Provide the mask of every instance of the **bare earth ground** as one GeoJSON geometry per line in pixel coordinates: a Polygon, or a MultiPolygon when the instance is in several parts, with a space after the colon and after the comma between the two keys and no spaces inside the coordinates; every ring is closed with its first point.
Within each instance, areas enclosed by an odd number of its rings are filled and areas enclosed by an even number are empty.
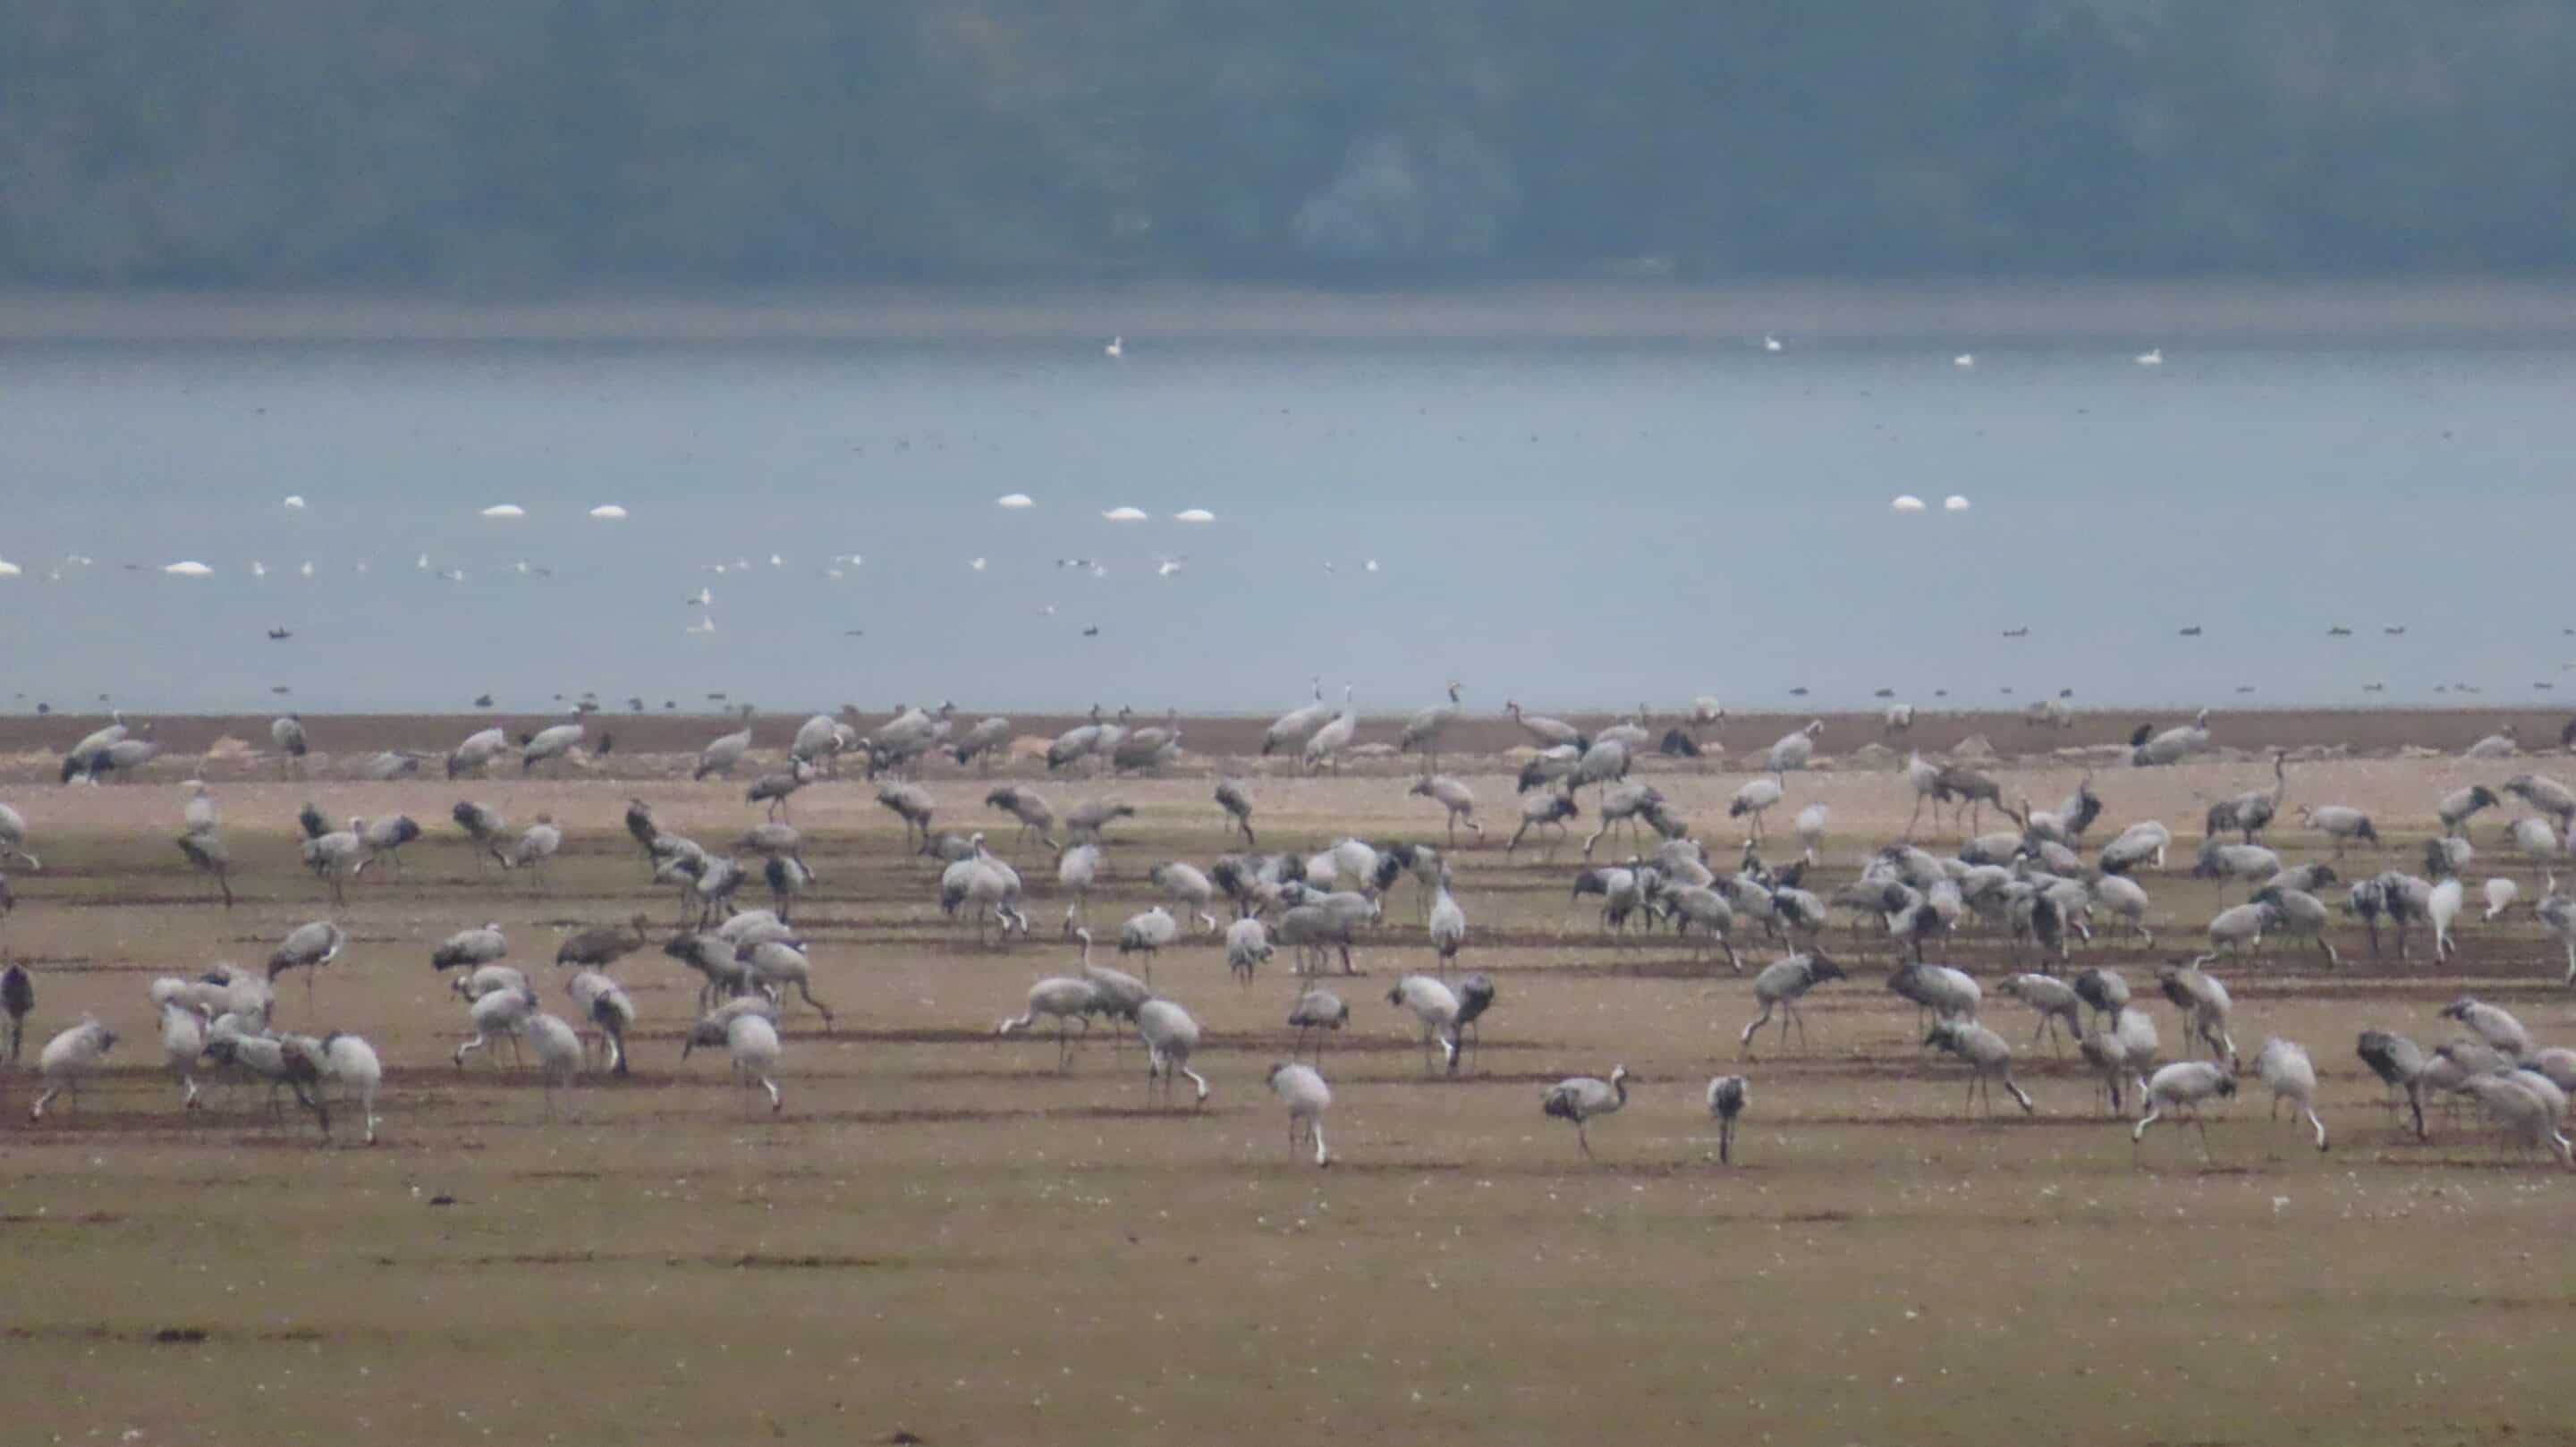
{"type": "MultiPolygon", "coordinates": [[[[1975,736],[2006,757],[2121,746],[2141,722],[2164,728],[2188,721],[2190,710],[2079,713],[2067,729],[2029,727],[2016,713],[1925,711],[1907,734],[1889,735],[1876,714],[1740,714],[1699,733],[1713,763],[1749,759],[1812,717],[1826,722],[1818,749],[1828,759],[1873,742],[1937,755],[1975,736]]],[[[2566,712],[2500,705],[2492,709],[2222,712],[2214,716],[2213,735],[2225,748],[2258,753],[2274,748],[2339,747],[2355,755],[2381,754],[2409,746],[2453,753],[2511,723],[2535,750],[2555,745],[2566,712]]],[[[564,719],[562,714],[486,713],[473,715],[342,715],[305,718],[318,759],[308,760],[307,776],[347,775],[361,757],[382,749],[441,755],[471,732],[498,725],[515,738],[564,719]]],[[[738,719],[711,713],[611,710],[585,720],[593,750],[604,732],[613,740],[608,757],[583,760],[586,775],[649,777],[683,771],[707,740],[741,726],[738,719]]],[[[0,780],[51,779],[65,749],[108,720],[100,715],[0,715],[0,780]]],[[[268,749],[271,715],[153,718],[169,758],[158,767],[165,777],[174,765],[230,739],[256,752],[268,749]]],[[[1220,716],[1180,719],[1192,765],[1256,756],[1268,717],[1220,716]]],[[[1460,719],[1446,737],[1446,748],[1462,756],[1496,755],[1530,741],[1507,717],[1487,715],[1460,719]]],[[[1085,720],[1075,715],[1013,715],[1016,735],[1025,742],[1044,741],[1085,720]]],[[[764,715],[756,724],[756,743],[781,748],[805,715],[764,715]]],[[[1403,719],[1363,717],[1359,742],[1390,745],[1403,719]]],[[[208,760],[208,778],[255,771],[252,758],[208,760]]],[[[1568,711],[1560,716],[1586,730],[1614,721],[1609,715],[1568,711]]],[[[862,713],[854,721],[863,731],[886,716],[862,713]]],[[[1401,773],[1419,765],[1380,760],[1377,766],[1401,773]]],[[[1657,734],[1681,721],[1662,716],[1652,721],[1657,734]]],[[[1275,758],[1253,768],[1285,769],[1289,761],[1275,758]]],[[[980,715],[961,712],[960,728],[980,715]]]]}
{"type": "MultiPolygon", "coordinates": [[[[903,1430],[931,1442],[2370,1442],[2568,1441],[2571,1180],[2509,1156],[2467,1115],[2420,1143],[2394,1128],[2350,1046],[2372,1024],[2443,1040],[2439,1004],[2466,987],[2515,1010],[2544,1042],[2576,1042],[2562,956],[2526,912],[2463,927],[2464,959],[2446,967],[2362,957],[2337,974],[2291,949],[2226,968],[2245,1051],[2278,1032],[2315,1054],[2333,1152],[2268,1121],[2257,1084],[2211,1124],[2212,1165],[2181,1132],[2133,1148],[2081,1075],[2029,1041],[2026,1013],[1990,992],[1986,1017],[2021,1049],[2038,1115],[1963,1120],[1959,1068],[1919,1052],[1913,1014],[1880,989],[1888,950],[1831,936],[1855,976],[1811,997],[1812,1050],[1736,1063],[1749,983],[1663,942],[1611,946],[1565,893],[1580,844],[1506,860],[1510,780],[1472,773],[1497,843],[1459,859],[1472,967],[1501,986],[1476,1066],[1433,1079],[1385,988],[1430,961],[1409,883],[1342,989],[1354,1019],[1325,1052],[1334,1168],[1293,1156],[1261,1077],[1287,1051],[1285,970],[1239,989],[1204,936],[1166,954],[1155,978],[1206,1025],[1207,1108],[1148,1109],[1140,1054],[1097,1038],[1059,1075],[1052,1040],[991,1037],[1031,981],[1071,963],[1047,857],[1022,848],[1038,939],[979,951],[937,915],[934,865],[901,853],[897,822],[853,779],[815,785],[794,802],[825,888],[800,914],[837,1027],[789,1013],[783,1116],[726,1085],[722,1055],[676,1058],[695,980],[653,951],[619,967],[646,1018],[632,1080],[587,1079],[548,1114],[533,1079],[488,1063],[448,1064],[464,1015],[425,962],[436,939],[498,919],[555,1008],[558,932],[642,910],[672,918],[617,823],[630,792],[712,846],[753,819],[735,783],[564,781],[249,782],[218,774],[244,901],[226,914],[170,848],[187,761],[163,760],[150,782],[83,791],[10,783],[48,868],[20,873],[0,949],[39,974],[28,1052],[84,1010],[121,1030],[120,1063],[72,1115],[27,1125],[28,1076],[0,1085],[0,1333],[9,1367],[0,1441],[236,1442],[875,1442],[903,1430]],[[320,1149],[308,1118],[272,1125],[246,1091],[183,1119],[142,994],[150,977],[224,957],[252,961],[327,901],[292,863],[293,812],[309,797],[334,817],[404,810],[429,828],[396,878],[363,880],[342,916],[357,940],[313,992],[287,981],[280,1023],[363,1031],[390,1067],[384,1145],[320,1149]],[[543,883],[477,866],[445,820],[462,796],[524,821],[551,809],[574,837],[543,883]],[[1596,1124],[1597,1165],[1536,1104],[1546,1082],[1624,1062],[1637,1076],[1629,1109],[1596,1124]],[[1721,1068],[1754,1081],[1738,1166],[1720,1169],[1700,1089],[1721,1068]]],[[[2097,774],[2112,825],[2160,816],[2185,843],[2154,892],[2161,947],[2105,938],[2076,958],[2148,977],[2233,898],[2183,875],[2205,801],[2268,779],[2258,762],[2097,774]]],[[[1204,778],[1046,784],[1058,804],[1110,790],[1136,804],[1090,918],[1105,929],[1149,899],[1148,865],[1226,848],[1204,778]]],[[[2440,792],[2525,766],[2356,758],[2293,767],[2290,799],[2374,809],[2389,845],[2345,872],[2414,862],[2440,792]]],[[[1263,843],[1312,850],[1343,834],[1436,839],[1438,813],[1387,777],[1257,780],[1263,843]]],[[[1811,798],[1833,805],[1823,890],[1904,825],[1911,797],[1888,772],[1794,775],[1776,826],[1811,798]]],[[[1723,804],[1743,774],[1656,775],[1720,856],[1740,840],[1723,804]]],[[[934,772],[941,827],[996,827],[979,779],[934,772]]],[[[2505,859],[2498,813],[2481,817],[2473,883],[2500,865],[2536,897],[2539,869],[2505,859]]],[[[1974,933],[1948,953],[1992,984],[2009,962],[2000,940],[1974,933]]],[[[2053,802],[2076,768],[2005,769],[2007,791],[2053,802]]],[[[54,720],[7,745],[31,754],[80,729],[54,720]]],[[[380,738],[431,747],[463,732],[445,723],[380,738]]],[[[2320,841],[2283,831],[2270,841],[2297,859],[2320,841]]]]}

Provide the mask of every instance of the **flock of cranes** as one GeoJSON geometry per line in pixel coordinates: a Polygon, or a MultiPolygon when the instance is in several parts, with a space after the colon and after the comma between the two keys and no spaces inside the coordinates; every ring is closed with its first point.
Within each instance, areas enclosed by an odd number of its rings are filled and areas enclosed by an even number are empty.
{"type": "MultiPolygon", "coordinates": [[[[2075,963],[2099,927],[2130,931],[2153,947],[2144,874],[2166,868],[2175,833],[2154,819],[2111,829],[2092,773],[2050,811],[1973,768],[1910,756],[1895,776],[1915,804],[1903,835],[1867,851],[1850,881],[1821,894],[1806,885],[1830,844],[1821,800],[1796,812],[1797,857],[1767,864],[1764,821],[1815,757],[1821,721],[1784,733],[1726,804],[1741,850],[1717,856],[1674,801],[1630,772],[1658,742],[1640,716],[1588,733],[1508,701],[1504,711],[1532,740],[1509,862],[1530,832],[1595,814],[1570,897],[1598,897],[1598,942],[1612,950],[1667,932],[1692,954],[1743,969],[1741,946],[1767,943],[1780,954],[1753,973],[1740,1055],[1776,1020],[1780,1048],[1810,1046],[1802,1004],[1880,942],[1890,991],[1922,1012],[1922,1043],[1964,1066],[1969,1110],[1992,1112],[1997,1085],[2026,1114],[2041,1108],[2014,1074],[2015,1049],[1981,1014],[1987,987],[1929,951],[1983,934],[2026,968],[1993,985],[2037,1014],[2033,1046],[2069,1038],[2117,1115],[2134,1096],[2133,1139],[2238,1090],[2234,1003],[2213,967],[2258,961],[2280,939],[2340,966],[2339,917],[2358,924],[2375,956],[2386,925],[2403,960],[2420,924],[2438,965],[2459,950],[2475,816],[2512,798],[2530,808],[2504,831],[2515,854],[2550,861],[2576,836],[2576,790],[2533,772],[2433,800],[2421,875],[2392,867],[2347,882],[2337,867],[2382,836],[2368,812],[2342,802],[2292,802],[2287,755],[2272,756],[2271,783],[2209,804],[2189,874],[2246,893],[2207,922],[2205,951],[2157,970],[2153,989],[2177,1010],[2184,1059],[2165,1059],[2160,1031],[2118,970],[2075,963]],[[2293,812],[2334,856],[2292,864],[2261,841],[2293,812]],[[1925,811],[1957,831],[1958,849],[1937,855],[1915,839],[1925,811]],[[1597,846],[1624,829],[1635,853],[1593,866],[1597,846]],[[1839,911],[1852,941],[1839,962],[1823,948],[1839,911]]],[[[1359,975],[1359,952],[1389,937],[1388,898],[1409,881],[1431,969],[1395,979],[1385,1003],[1418,1025],[1426,1073],[1458,1074],[1500,994],[1491,974],[1460,973],[1473,936],[1457,867],[1487,842],[1472,787],[1437,768],[1442,739],[1462,715],[1460,685],[1406,722],[1396,746],[1424,763],[1405,793],[1437,808],[1443,844],[1341,837],[1312,852],[1261,852],[1251,784],[1220,777],[1210,799],[1243,851],[1131,870],[1158,898],[1114,927],[1120,969],[1096,962],[1088,906],[1135,807],[1106,795],[1059,807],[1032,783],[996,784],[981,803],[1016,826],[1012,844],[1048,848],[1078,969],[1036,981],[997,1036],[1052,1026],[1060,1069],[1100,1021],[1142,1046],[1150,1098],[1211,1097],[1201,1022],[1153,979],[1165,951],[1206,937],[1245,989],[1286,951],[1294,987],[1283,1021],[1296,1045],[1263,1079],[1287,1111],[1292,1144],[1325,1165],[1323,1045],[1352,1018],[1328,977],[1359,975]]],[[[937,748],[968,765],[1008,739],[1007,719],[960,727],[948,706],[903,710],[871,732],[818,714],[742,796],[761,817],[716,849],[663,826],[649,801],[630,800],[622,818],[643,878],[677,904],[659,954],[701,981],[680,1053],[722,1047],[737,1080],[783,1110],[781,1020],[800,1004],[834,1028],[795,903],[822,884],[789,811],[795,795],[863,757],[879,804],[902,821],[905,855],[929,859],[941,913],[1003,948],[1032,934],[1030,881],[979,832],[941,831],[942,798],[904,768],[937,748]]],[[[183,1111],[201,1108],[200,1069],[290,1093],[328,1128],[334,1094],[376,1139],[382,1063],[357,1033],[281,1029],[273,983],[301,969],[310,1008],[317,978],[350,951],[348,930],[327,917],[290,930],[258,973],[229,964],[154,980],[145,992],[183,1111]]],[[[453,1064],[505,1047],[552,1097],[591,1067],[623,1077],[639,1009],[615,969],[656,945],[657,926],[644,913],[560,940],[551,981],[518,965],[499,922],[464,927],[429,951],[463,1009],[453,1064]]],[[[2475,1101],[2514,1143],[2576,1165],[2563,1128],[2576,1051],[2543,1048],[2502,1008],[2465,995],[2442,1013],[2469,1034],[2428,1049],[2382,1027],[2361,1033],[2355,1056],[2411,1104],[2419,1133],[2427,1097],[2475,1101]]],[[[336,908],[370,869],[393,875],[425,831],[407,816],[333,822],[308,803],[297,823],[300,857],[336,908]]],[[[1049,772],[1096,757],[1113,773],[1171,762],[1182,749],[1178,718],[1142,728],[1094,713],[1047,749],[1049,772]]],[[[539,877],[565,837],[550,815],[515,831],[492,806],[466,799],[450,815],[475,859],[539,877]]],[[[85,1018],[54,1033],[37,1053],[35,1121],[107,1065],[119,1032],[85,1018]]],[[[514,759],[526,775],[580,746],[578,720],[522,736],[479,730],[446,757],[450,778],[514,759]]],[[[229,910],[237,869],[210,786],[190,781],[177,846],[229,910]]],[[[1352,741],[1357,715],[1326,707],[1318,678],[1313,700],[1272,723],[1261,744],[1321,768],[1352,741]]],[[[1571,1123],[1588,1158],[1588,1126],[1627,1105],[1632,1077],[1623,1065],[1545,1089],[1540,1114],[1571,1123]]],[[[2309,1053],[2277,1037],[2255,1053],[2253,1075],[2328,1142],[2309,1053]]],[[[119,717],[69,751],[62,778],[92,783],[132,767],[116,751],[150,736],[119,717]]],[[[2130,766],[2171,767],[2213,747],[2207,710],[2185,726],[2137,730],[2130,766]]],[[[2576,907],[2551,874],[2531,913],[2562,944],[2576,986],[2576,907]]],[[[37,1001],[37,976],[16,966],[0,977],[12,1064],[37,1001]]],[[[1751,1083],[1722,1073],[1705,1092],[1728,1161],[1751,1083]]],[[[699,753],[690,779],[726,778],[753,757],[749,721],[699,753]]],[[[0,803],[0,863],[41,871],[25,815],[0,803]]],[[[2483,888],[2488,923],[2522,906],[2518,885],[2498,874],[2483,888]]],[[[290,769],[309,743],[299,718],[272,731],[290,769]]],[[[1699,729],[1725,716],[1704,698],[1686,716],[1699,729]]]]}

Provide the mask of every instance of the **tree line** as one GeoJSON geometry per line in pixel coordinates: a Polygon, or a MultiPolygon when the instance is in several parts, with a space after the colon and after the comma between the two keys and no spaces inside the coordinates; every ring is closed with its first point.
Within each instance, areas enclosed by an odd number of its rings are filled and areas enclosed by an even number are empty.
{"type": "Polygon", "coordinates": [[[0,282],[37,285],[549,287],[1117,277],[1440,281],[1483,277],[2474,272],[2546,272],[2576,261],[2576,8],[2554,0],[1828,0],[1302,0],[732,0],[260,0],[0,0],[0,282]]]}

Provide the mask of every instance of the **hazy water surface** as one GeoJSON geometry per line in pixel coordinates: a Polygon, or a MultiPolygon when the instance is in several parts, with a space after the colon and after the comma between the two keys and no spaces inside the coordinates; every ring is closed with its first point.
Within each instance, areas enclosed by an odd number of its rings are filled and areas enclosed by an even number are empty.
{"type": "Polygon", "coordinates": [[[2575,524],[2576,356],[2560,348],[2412,343],[2175,347],[2151,370],[2122,341],[1986,347],[1962,370],[1945,347],[1711,344],[1163,342],[1132,336],[1122,361],[1091,344],[17,344],[0,349],[0,551],[26,571],[0,582],[10,707],[71,706],[105,691],[145,709],[260,707],[281,684],[306,708],[458,708],[483,690],[526,710],[580,690],[693,704],[712,689],[781,709],[952,696],[973,708],[1115,704],[1260,712],[1299,698],[1315,672],[1380,710],[1416,707],[1453,676],[1486,708],[1511,695],[1562,707],[1717,693],[1738,707],[1863,703],[1880,686],[1916,701],[1991,704],[2070,687],[2088,702],[2266,704],[2423,700],[2459,681],[2520,702],[2576,653],[2557,557],[2575,524]],[[714,634],[687,634],[698,588],[712,588],[714,634]],[[162,575],[179,558],[215,567],[204,580],[162,575]],[[1896,493],[1925,496],[1930,514],[1892,514],[1896,493]],[[530,515],[503,523],[477,513],[506,500],[530,515]],[[1142,525],[1102,520],[1120,504],[1154,514],[1142,525]],[[594,523],[585,510],[613,500],[633,516],[594,523]],[[1006,513],[992,499],[1016,490],[1040,506],[1006,513]]]}

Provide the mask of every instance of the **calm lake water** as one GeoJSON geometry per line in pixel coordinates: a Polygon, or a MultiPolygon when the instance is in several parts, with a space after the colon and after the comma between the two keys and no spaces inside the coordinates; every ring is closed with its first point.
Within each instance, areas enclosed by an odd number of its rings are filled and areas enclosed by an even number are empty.
{"type": "Polygon", "coordinates": [[[1457,677],[1476,708],[1673,702],[1708,691],[1741,708],[1865,703],[1882,686],[1918,703],[1996,706],[2071,687],[2087,703],[2241,706],[2426,701],[2459,682],[2523,703],[2576,652],[2558,554],[2576,530],[2576,350],[2460,342],[2205,345],[2153,338],[1979,345],[1972,370],[1930,342],[1695,342],[1128,339],[1121,360],[1086,340],[760,344],[25,342],[0,346],[0,500],[0,645],[11,709],[116,699],[150,710],[264,707],[279,684],[305,709],[456,709],[484,690],[522,710],[586,690],[696,705],[713,689],[778,710],[954,697],[970,709],[1081,705],[1265,712],[1303,698],[1312,673],[1382,711],[1418,707],[1457,677]],[[184,558],[216,570],[195,580],[159,571],[184,558]],[[1897,493],[1927,498],[1929,513],[1892,513],[1897,493]],[[703,587],[714,632],[689,633],[703,587]],[[2159,339],[2164,366],[2131,360],[2159,339]]]}

